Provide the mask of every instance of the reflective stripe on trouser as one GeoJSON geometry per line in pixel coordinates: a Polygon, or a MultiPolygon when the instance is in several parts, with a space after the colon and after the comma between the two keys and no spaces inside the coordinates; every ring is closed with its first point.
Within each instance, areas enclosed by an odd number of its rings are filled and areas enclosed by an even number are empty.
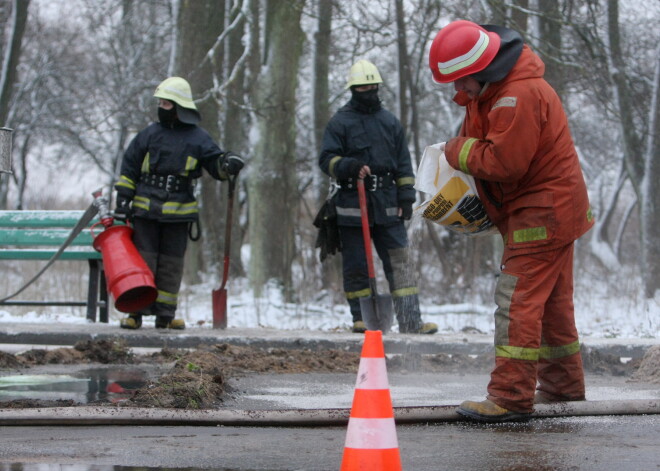
{"type": "Polygon", "coordinates": [[[184,259],[188,237],[188,223],[161,223],[157,221],[140,218],[135,218],[133,240],[138,250],[153,273],[158,295],[155,302],[140,313],[169,318],[174,318],[178,299],[178,294],[183,275],[184,259]]]}
{"type": "MultiPolygon", "coordinates": [[[[371,230],[372,239],[375,247],[375,252],[382,262],[383,268],[394,302],[394,307],[398,322],[405,322],[410,325],[416,322],[421,323],[419,319],[419,305],[417,293],[417,288],[414,284],[414,277],[409,277],[408,252],[407,248],[408,240],[404,223],[391,226],[374,226],[371,230]]],[[[361,227],[347,226],[339,226],[342,247],[343,284],[354,322],[362,319],[360,308],[359,298],[371,296],[363,236],[361,227]]],[[[378,262],[374,260],[375,269],[378,270],[378,262]]],[[[420,328],[418,326],[412,326],[408,329],[420,328]]],[[[382,287],[380,292],[386,292],[382,287]]]]}
{"type": "Polygon", "coordinates": [[[538,378],[539,389],[564,398],[583,399],[585,393],[583,368],[579,348],[579,340],[574,318],[573,293],[573,243],[558,249],[529,255],[510,256],[506,251],[503,258],[503,270],[498,281],[495,294],[497,309],[495,313],[495,336],[496,362],[488,388],[488,398],[500,406],[513,411],[528,412],[533,411],[533,400],[538,378]]]}

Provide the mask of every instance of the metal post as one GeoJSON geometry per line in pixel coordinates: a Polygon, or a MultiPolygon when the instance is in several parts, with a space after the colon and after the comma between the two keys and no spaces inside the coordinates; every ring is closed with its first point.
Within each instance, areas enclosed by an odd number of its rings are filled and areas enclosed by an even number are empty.
{"type": "Polygon", "coordinates": [[[9,128],[0,127],[0,173],[12,173],[12,162],[11,158],[12,154],[12,138],[13,130],[9,128]]]}

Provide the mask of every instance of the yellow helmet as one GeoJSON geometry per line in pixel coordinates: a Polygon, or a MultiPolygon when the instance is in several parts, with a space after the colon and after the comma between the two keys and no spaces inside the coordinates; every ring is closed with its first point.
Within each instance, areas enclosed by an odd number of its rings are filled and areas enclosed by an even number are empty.
{"type": "Polygon", "coordinates": [[[158,85],[153,96],[159,98],[171,101],[177,105],[177,114],[180,121],[190,124],[197,124],[200,120],[200,115],[193,100],[190,84],[184,79],[180,77],[169,77],[158,85]]]}
{"type": "Polygon", "coordinates": [[[352,86],[360,85],[377,84],[384,83],[376,66],[372,63],[366,60],[360,60],[351,66],[346,87],[346,90],[352,86]]]}

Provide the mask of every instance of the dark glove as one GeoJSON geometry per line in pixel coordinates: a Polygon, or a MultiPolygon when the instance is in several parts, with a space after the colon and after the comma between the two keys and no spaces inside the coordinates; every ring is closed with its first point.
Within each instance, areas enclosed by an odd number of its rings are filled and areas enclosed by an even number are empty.
{"type": "Polygon", "coordinates": [[[398,204],[402,211],[401,218],[401,219],[406,220],[410,220],[412,216],[413,208],[413,202],[411,201],[403,201],[398,204]]]}
{"type": "Polygon", "coordinates": [[[316,248],[320,248],[320,261],[322,262],[326,259],[328,255],[333,255],[341,251],[341,246],[335,205],[333,199],[327,199],[319,211],[313,223],[315,227],[319,229],[315,245],[316,248]]]}
{"type": "Polygon", "coordinates": [[[230,151],[223,154],[223,160],[221,166],[222,170],[228,174],[234,176],[238,174],[244,166],[244,161],[242,157],[230,151]]]}
{"type": "Polygon", "coordinates": [[[131,206],[131,199],[121,195],[117,195],[116,202],[116,207],[114,211],[114,218],[118,221],[126,223],[133,218],[133,212],[131,206]]]}
{"type": "Polygon", "coordinates": [[[350,178],[357,180],[359,177],[359,173],[364,165],[363,163],[354,158],[348,157],[349,158],[344,158],[340,161],[337,176],[341,180],[347,180],[350,178]]]}

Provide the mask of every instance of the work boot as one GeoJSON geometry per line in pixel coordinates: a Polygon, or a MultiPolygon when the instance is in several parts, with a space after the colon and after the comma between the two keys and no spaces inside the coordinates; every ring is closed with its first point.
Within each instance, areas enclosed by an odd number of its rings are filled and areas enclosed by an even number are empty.
{"type": "Polygon", "coordinates": [[[569,398],[565,396],[560,396],[551,394],[543,391],[537,390],[534,397],[534,404],[553,404],[565,402],[580,401],[585,401],[585,398],[569,398]]]}
{"type": "Polygon", "coordinates": [[[165,317],[157,316],[155,322],[155,327],[159,329],[163,329],[184,330],[185,328],[185,321],[182,319],[176,319],[169,317],[165,317]]]}
{"type": "Polygon", "coordinates": [[[430,322],[424,323],[418,328],[414,329],[408,329],[400,325],[399,330],[400,333],[423,334],[435,334],[438,330],[437,324],[430,322]]]}
{"type": "Polygon", "coordinates": [[[355,321],[353,325],[352,332],[355,333],[363,333],[367,331],[366,324],[362,321],[355,321]]]}
{"type": "Polygon", "coordinates": [[[120,327],[126,329],[136,330],[140,328],[142,324],[142,315],[137,313],[130,313],[127,317],[120,320],[120,327]]]}
{"type": "Polygon", "coordinates": [[[417,331],[412,333],[423,334],[428,334],[428,335],[437,333],[438,329],[438,328],[437,324],[430,322],[428,322],[423,324],[421,328],[417,331]]]}
{"type": "Polygon", "coordinates": [[[499,406],[488,399],[480,402],[465,401],[460,405],[456,412],[459,414],[479,422],[500,422],[528,418],[531,413],[525,413],[508,410],[499,406]]]}

